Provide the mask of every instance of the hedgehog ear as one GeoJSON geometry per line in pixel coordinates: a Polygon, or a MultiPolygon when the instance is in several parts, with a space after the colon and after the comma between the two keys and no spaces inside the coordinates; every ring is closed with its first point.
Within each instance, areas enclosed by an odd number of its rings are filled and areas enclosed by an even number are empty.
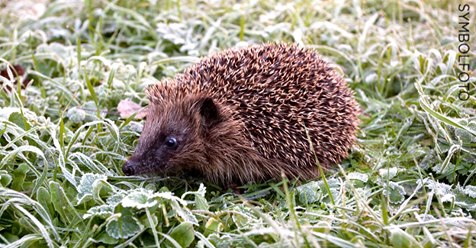
{"type": "Polygon", "coordinates": [[[199,100],[199,112],[206,127],[210,128],[219,122],[221,118],[218,107],[215,103],[212,98],[206,97],[199,100]]]}

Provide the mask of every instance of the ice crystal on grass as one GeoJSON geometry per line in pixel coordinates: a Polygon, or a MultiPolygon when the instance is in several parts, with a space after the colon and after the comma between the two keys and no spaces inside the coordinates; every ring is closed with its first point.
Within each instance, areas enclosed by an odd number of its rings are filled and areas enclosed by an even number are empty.
{"type": "Polygon", "coordinates": [[[398,204],[403,202],[404,201],[405,191],[403,187],[397,183],[393,182],[389,182],[388,184],[384,185],[383,194],[388,197],[388,198],[392,204],[398,204]]]}
{"type": "Polygon", "coordinates": [[[158,201],[153,198],[153,196],[152,192],[142,191],[136,191],[128,194],[122,199],[121,204],[123,207],[127,207],[139,209],[150,208],[157,205],[158,201]]]}
{"type": "Polygon", "coordinates": [[[107,177],[104,175],[95,174],[89,173],[87,173],[83,175],[77,188],[78,192],[77,197],[78,204],[82,203],[81,202],[93,197],[97,194],[99,189],[100,183],[106,181],[107,177]]]}
{"type": "Polygon", "coordinates": [[[130,215],[121,215],[117,216],[110,218],[106,226],[106,230],[110,236],[116,239],[126,239],[133,236],[139,232],[143,229],[143,225],[134,217],[130,215]]]}

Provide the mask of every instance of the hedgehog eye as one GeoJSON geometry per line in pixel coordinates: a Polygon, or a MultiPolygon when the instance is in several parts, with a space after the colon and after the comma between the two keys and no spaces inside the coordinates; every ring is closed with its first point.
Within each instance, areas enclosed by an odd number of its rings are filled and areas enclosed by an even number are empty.
{"type": "Polygon", "coordinates": [[[167,137],[166,141],[165,142],[165,146],[170,149],[176,149],[178,145],[178,142],[176,138],[174,137],[167,137]]]}

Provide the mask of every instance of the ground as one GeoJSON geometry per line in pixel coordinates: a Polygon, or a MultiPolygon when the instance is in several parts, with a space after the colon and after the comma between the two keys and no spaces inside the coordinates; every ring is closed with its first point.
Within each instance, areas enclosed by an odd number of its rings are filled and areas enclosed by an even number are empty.
{"type": "Polygon", "coordinates": [[[165,0],[107,1],[23,1],[0,1],[0,162],[0,244],[9,246],[86,247],[90,246],[177,247],[335,247],[473,247],[476,242],[476,96],[474,71],[476,67],[475,50],[475,1],[329,1],[180,1],[165,0]],[[173,76],[205,55],[228,48],[264,42],[293,42],[317,51],[327,58],[346,79],[363,110],[357,143],[346,160],[317,180],[301,184],[286,181],[247,185],[240,188],[241,194],[202,182],[198,179],[125,177],[120,168],[134,149],[144,121],[132,118],[121,118],[117,108],[120,101],[127,99],[142,106],[148,105],[143,89],[161,79],[173,76]]]}

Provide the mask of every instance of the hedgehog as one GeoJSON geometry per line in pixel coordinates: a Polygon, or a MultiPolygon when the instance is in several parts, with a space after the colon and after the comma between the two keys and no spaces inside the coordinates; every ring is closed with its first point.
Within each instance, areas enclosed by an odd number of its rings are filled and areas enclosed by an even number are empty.
{"type": "Polygon", "coordinates": [[[340,163],[348,154],[356,139],[360,109],[351,91],[337,71],[315,51],[292,44],[263,44],[226,50],[202,59],[172,79],[166,79],[148,87],[146,91],[149,102],[146,120],[134,153],[125,163],[122,168],[125,175],[188,175],[197,176],[215,184],[232,185],[286,178],[301,180],[313,179],[319,176],[319,165],[325,170],[340,163]]]}

